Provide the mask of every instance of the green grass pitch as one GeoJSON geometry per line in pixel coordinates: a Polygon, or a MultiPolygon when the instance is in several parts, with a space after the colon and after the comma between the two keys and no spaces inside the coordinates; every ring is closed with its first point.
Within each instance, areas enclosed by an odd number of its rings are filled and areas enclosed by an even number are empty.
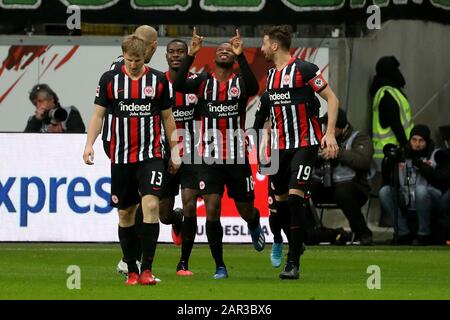
{"type": "Polygon", "coordinates": [[[116,273],[116,265],[121,256],[120,244],[52,244],[1,243],[0,248],[0,299],[108,299],[191,300],[271,300],[328,299],[450,299],[450,256],[449,247],[398,247],[376,246],[371,247],[349,246],[344,247],[322,246],[309,246],[302,259],[301,279],[296,281],[281,280],[277,277],[281,269],[272,268],[269,260],[270,243],[263,252],[255,252],[251,245],[224,245],[224,258],[230,278],[216,281],[212,277],[215,268],[207,244],[195,244],[189,267],[196,274],[192,277],[179,277],[174,273],[181,248],[168,244],[159,244],[153,268],[155,275],[163,281],[155,286],[138,286],[129,287],[124,284],[124,277],[116,273]],[[79,266],[81,288],[69,290],[67,286],[68,275],[67,268],[71,265],[79,266]],[[372,274],[367,273],[367,267],[374,264],[380,268],[380,289],[368,289],[367,283],[372,274]]]}

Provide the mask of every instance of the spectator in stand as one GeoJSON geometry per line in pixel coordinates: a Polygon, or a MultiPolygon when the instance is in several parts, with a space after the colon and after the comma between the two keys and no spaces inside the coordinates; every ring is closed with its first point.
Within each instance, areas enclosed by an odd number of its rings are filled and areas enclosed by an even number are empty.
{"type": "Polygon", "coordinates": [[[37,84],[30,90],[29,98],[35,109],[35,114],[29,118],[24,132],[29,133],[85,133],[85,126],[81,117],[80,113],[77,108],[73,106],[65,107],[61,107],[57,94],[46,84],[37,84]]]}

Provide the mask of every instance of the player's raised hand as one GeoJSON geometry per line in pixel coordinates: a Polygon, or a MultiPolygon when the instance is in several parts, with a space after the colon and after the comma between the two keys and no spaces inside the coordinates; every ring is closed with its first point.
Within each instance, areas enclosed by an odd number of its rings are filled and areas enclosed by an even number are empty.
{"type": "Polygon", "coordinates": [[[199,52],[202,47],[202,43],[204,38],[203,36],[199,36],[196,32],[196,27],[193,27],[193,33],[191,42],[189,50],[189,55],[194,56],[199,52]]]}
{"type": "Polygon", "coordinates": [[[238,29],[236,29],[236,35],[230,39],[230,43],[232,47],[233,52],[235,55],[239,55],[242,54],[243,50],[243,43],[238,29]]]}

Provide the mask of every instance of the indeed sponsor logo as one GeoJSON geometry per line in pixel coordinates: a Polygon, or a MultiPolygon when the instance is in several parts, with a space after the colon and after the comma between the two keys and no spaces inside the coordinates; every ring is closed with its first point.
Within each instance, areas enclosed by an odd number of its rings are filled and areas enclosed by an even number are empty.
{"type": "Polygon", "coordinates": [[[288,93],[277,93],[269,94],[270,101],[286,100],[290,100],[291,99],[290,94],[290,92],[286,92],[288,93]]]}
{"type": "Polygon", "coordinates": [[[135,112],[147,112],[151,111],[151,103],[145,104],[139,105],[141,104],[135,104],[134,102],[130,104],[126,104],[122,101],[119,102],[120,111],[135,112]]]}
{"type": "Polygon", "coordinates": [[[48,213],[54,213],[58,212],[58,200],[63,200],[74,213],[81,214],[87,213],[93,211],[100,214],[104,214],[109,213],[113,208],[109,206],[110,198],[110,193],[105,190],[105,186],[111,184],[111,177],[101,177],[91,185],[90,181],[83,177],[76,177],[69,181],[67,177],[50,177],[49,180],[44,182],[40,177],[34,176],[32,177],[10,177],[4,182],[0,179],[0,209],[6,208],[7,212],[12,213],[19,211],[20,226],[25,228],[28,224],[28,213],[36,214],[47,210],[45,205],[48,205],[48,213]],[[100,197],[103,203],[101,205],[95,204],[90,205],[94,200],[85,198],[100,197]],[[18,198],[11,195],[17,188],[19,189],[18,198]],[[85,206],[79,202],[90,203],[85,206]]]}
{"type": "Polygon", "coordinates": [[[237,103],[233,105],[223,105],[225,104],[216,105],[209,103],[207,104],[210,113],[211,112],[215,112],[219,113],[226,112],[233,112],[238,111],[239,107],[238,103],[237,103]]]}
{"type": "Polygon", "coordinates": [[[194,114],[195,109],[189,110],[181,110],[177,109],[173,111],[173,116],[176,117],[192,117],[194,114]]]}

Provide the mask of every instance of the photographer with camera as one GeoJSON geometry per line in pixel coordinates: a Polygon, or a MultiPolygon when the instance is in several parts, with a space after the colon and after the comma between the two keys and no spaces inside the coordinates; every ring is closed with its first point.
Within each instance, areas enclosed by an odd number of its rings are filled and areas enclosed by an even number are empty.
{"type": "MultiPolygon", "coordinates": [[[[339,151],[336,158],[330,158],[325,154],[319,153],[319,158],[315,172],[313,177],[311,190],[313,203],[336,203],[343,212],[347,219],[352,230],[356,235],[355,239],[360,241],[361,245],[372,245],[372,231],[368,228],[361,210],[362,206],[367,202],[370,191],[370,187],[367,179],[372,166],[372,156],[374,152],[373,146],[370,137],[355,130],[347,120],[345,110],[339,109],[335,132],[336,139],[339,145],[339,151]]],[[[326,124],[327,114],[323,119],[326,124]]]]}
{"type": "Polygon", "coordinates": [[[85,133],[85,127],[79,111],[74,106],[66,107],[62,107],[59,102],[59,99],[55,92],[46,84],[37,84],[30,90],[29,99],[36,108],[35,115],[30,117],[24,132],[29,133],[47,133],[45,132],[54,133],[85,133]]]}
{"type": "Polygon", "coordinates": [[[437,167],[428,166],[427,162],[419,161],[412,162],[432,186],[441,191],[442,195],[439,200],[439,210],[436,217],[431,219],[431,241],[435,244],[442,244],[446,243],[450,245],[450,148],[445,149],[439,149],[434,154],[434,159],[437,167]]]}
{"type": "Polygon", "coordinates": [[[392,145],[386,145],[384,149],[385,157],[383,161],[383,172],[385,172],[384,180],[391,182],[382,187],[379,192],[380,203],[384,210],[393,218],[395,231],[394,241],[399,244],[415,244],[424,245],[430,243],[431,223],[431,217],[433,210],[438,208],[441,195],[441,191],[431,185],[431,179],[430,170],[433,171],[436,165],[434,158],[435,152],[434,144],[430,136],[430,129],[425,125],[415,125],[411,131],[409,141],[405,148],[404,152],[396,146],[392,145]],[[410,227],[409,217],[416,215],[418,228],[415,235],[410,227]]]}

